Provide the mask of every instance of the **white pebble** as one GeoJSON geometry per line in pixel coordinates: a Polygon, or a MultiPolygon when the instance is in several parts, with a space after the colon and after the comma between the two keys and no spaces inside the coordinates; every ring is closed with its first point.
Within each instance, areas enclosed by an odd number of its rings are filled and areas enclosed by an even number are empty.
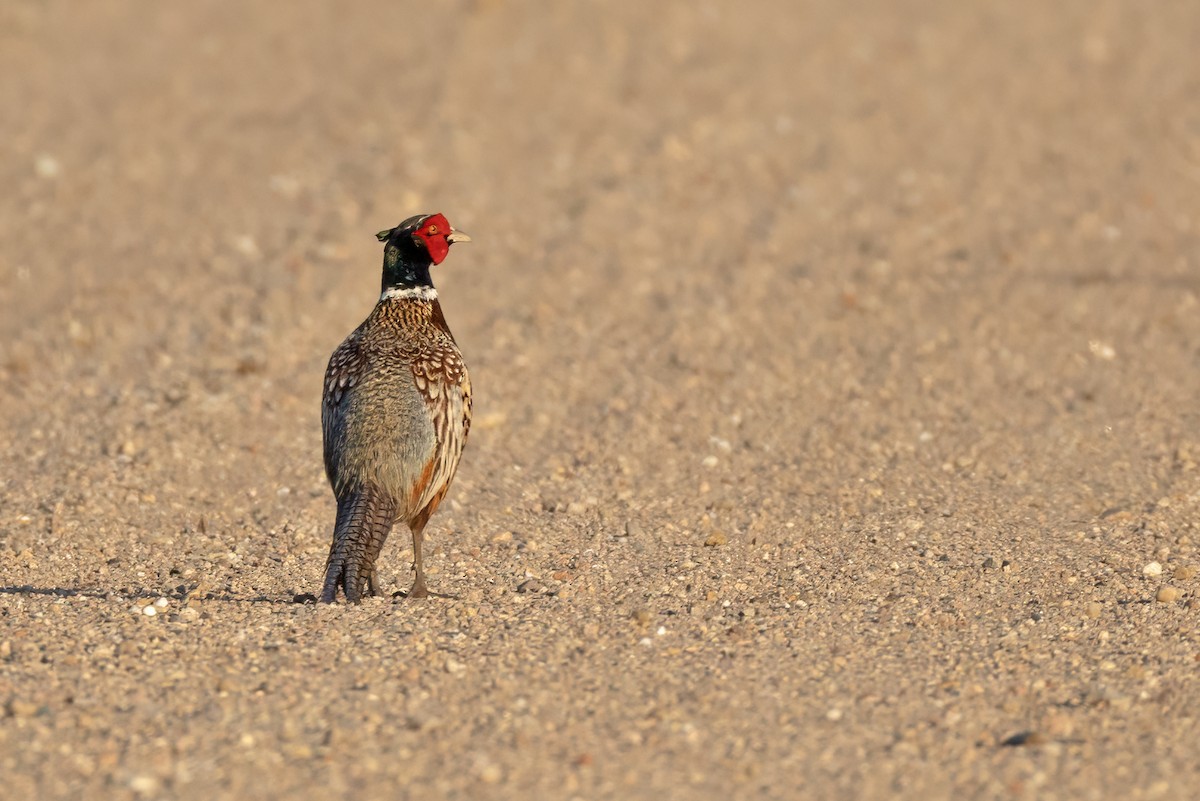
{"type": "Polygon", "coordinates": [[[1111,345],[1097,340],[1091,340],[1088,344],[1092,354],[1098,358],[1108,361],[1113,360],[1116,356],[1115,348],[1111,345]]]}
{"type": "Polygon", "coordinates": [[[56,158],[47,154],[40,154],[35,161],[35,170],[39,177],[49,179],[57,177],[61,171],[60,164],[56,158]]]}
{"type": "Polygon", "coordinates": [[[663,636],[668,632],[664,626],[659,626],[656,631],[657,636],[663,636]]]}
{"type": "Polygon", "coordinates": [[[151,795],[157,793],[160,788],[160,783],[158,779],[152,776],[146,775],[136,775],[129,782],[129,788],[139,795],[151,795]]]}
{"type": "Polygon", "coordinates": [[[1159,562],[1153,561],[1144,566],[1142,573],[1147,576],[1160,576],[1163,572],[1163,567],[1159,562]]]}
{"type": "Polygon", "coordinates": [[[142,614],[146,616],[151,617],[155,616],[157,612],[156,608],[152,605],[147,605],[141,609],[142,614]]]}
{"type": "Polygon", "coordinates": [[[169,604],[169,600],[165,597],[160,597],[155,601],[154,606],[161,608],[166,608],[169,604]]]}
{"type": "Polygon", "coordinates": [[[255,258],[260,255],[260,250],[255,239],[249,235],[242,235],[235,238],[234,243],[235,249],[244,256],[255,258]]]}

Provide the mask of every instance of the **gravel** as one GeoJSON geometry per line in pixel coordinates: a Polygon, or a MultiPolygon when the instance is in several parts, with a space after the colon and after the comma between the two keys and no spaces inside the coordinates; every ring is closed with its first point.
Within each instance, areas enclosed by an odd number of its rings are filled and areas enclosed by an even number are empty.
{"type": "Polygon", "coordinates": [[[49,799],[931,799],[1184,799],[1199,783],[1196,571],[1200,491],[1196,154],[1200,11],[1194,3],[952,3],[457,3],[423,11],[300,0],[285,15],[266,5],[12,2],[1,6],[0,100],[0,235],[0,767],[5,797],[49,799]],[[434,271],[445,312],[473,373],[476,420],[456,482],[426,533],[432,599],[393,598],[411,583],[411,542],[397,531],[378,564],[381,596],[354,607],[315,604],[334,511],[320,458],[319,394],[325,359],[374,302],[381,258],[374,232],[421,211],[441,211],[474,238],[434,271]]]}

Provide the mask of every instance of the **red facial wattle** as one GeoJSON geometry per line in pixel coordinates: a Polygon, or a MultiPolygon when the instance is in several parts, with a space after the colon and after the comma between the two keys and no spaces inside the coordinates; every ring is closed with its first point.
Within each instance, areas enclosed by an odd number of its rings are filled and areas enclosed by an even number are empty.
{"type": "Polygon", "coordinates": [[[426,219],[415,234],[424,244],[433,264],[440,264],[448,254],[450,244],[447,238],[453,230],[443,214],[436,214],[426,219]]]}

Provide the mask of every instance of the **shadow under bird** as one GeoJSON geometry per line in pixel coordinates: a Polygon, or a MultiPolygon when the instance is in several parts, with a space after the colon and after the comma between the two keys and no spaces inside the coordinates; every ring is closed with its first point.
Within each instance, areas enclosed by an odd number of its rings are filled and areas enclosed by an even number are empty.
{"type": "Polygon", "coordinates": [[[457,468],[471,422],[471,385],[462,356],[449,329],[430,276],[430,268],[444,261],[452,244],[470,239],[452,227],[441,213],[414,216],[376,236],[385,243],[381,297],[369,316],[332,354],[325,375],[322,412],[325,469],[337,501],[337,516],[320,601],[334,603],[340,590],[351,603],[379,593],[374,566],[390,530],[398,521],[409,525],[413,539],[415,580],[407,595],[412,598],[429,596],[422,564],[423,531],[429,519],[444,498],[457,468]]]}

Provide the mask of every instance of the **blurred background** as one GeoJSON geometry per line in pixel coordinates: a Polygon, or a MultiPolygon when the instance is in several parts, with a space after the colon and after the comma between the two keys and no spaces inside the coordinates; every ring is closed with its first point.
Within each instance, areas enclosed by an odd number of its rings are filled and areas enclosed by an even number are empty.
{"type": "MultiPolygon", "coordinates": [[[[1196,477],[1200,181],[1200,11],[1193,2],[696,2],[162,3],[5,0],[0,11],[0,596],[12,615],[51,614],[50,633],[8,637],[14,737],[30,745],[4,764],[28,794],[208,792],[194,766],[217,765],[228,792],[396,786],[388,753],[407,748],[405,786],[465,798],[487,785],[597,797],[756,792],[782,798],[803,780],[817,795],[991,797],[1104,797],[1103,762],[1124,772],[1129,797],[1179,794],[1194,771],[1194,543],[1200,488],[1196,477]],[[209,683],[185,692],[153,672],[164,661],[239,675],[251,656],[209,650],[244,630],[260,646],[284,640],[254,599],[283,603],[317,584],[334,512],[320,461],[319,394],[326,358],[376,300],[381,252],[373,233],[421,212],[441,212],[474,238],[433,273],[476,386],[475,426],[451,499],[431,524],[431,580],[466,601],[395,613],[280,608],[302,633],[272,668],[283,686],[262,708],[244,704],[254,688],[227,685],[226,731],[251,738],[238,758],[180,710],[209,703],[209,683]],[[457,670],[388,685],[413,630],[468,632],[455,661],[517,687],[453,682],[457,670]],[[325,677],[339,700],[310,704],[295,729],[275,727],[331,652],[358,660],[360,675],[325,677]],[[390,716],[372,723],[369,762],[339,769],[351,746],[332,732],[362,723],[353,689],[372,682],[390,716]],[[78,685],[151,698],[88,730],[64,700],[78,685]],[[200,637],[151,636],[128,604],[162,595],[181,627],[202,610],[200,637]],[[166,754],[113,732],[156,732],[164,715],[178,714],[193,745],[166,754]],[[414,700],[417,686],[446,708],[439,751],[425,751],[414,700]],[[484,710],[534,686],[537,727],[513,735],[513,716],[484,710]],[[671,659],[656,662],[638,642],[664,621],[687,633],[671,659]],[[555,649],[575,636],[608,652],[581,670],[555,649]],[[1036,731],[1058,751],[986,750],[1018,731],[1036,731]],[[1049,621],[1026,651],[1004,649],[1030,612],[1049,621]],[[329,645],[328,631],[388,631],[388,643],[329,645]],[[127,640],[137,667],[94,684],[127,640]],[[508,615],[531,577],[548,604],[508,615]],[[296,745],[290,780],[256,770],[296,745]],[[82,756],[57,770],[56,737],[82,756]],[[531,638],[498,638],[511,625],[531,638]]],[[[388,586],[407,584],[406,540],[385,551],[388,586]]]]}

